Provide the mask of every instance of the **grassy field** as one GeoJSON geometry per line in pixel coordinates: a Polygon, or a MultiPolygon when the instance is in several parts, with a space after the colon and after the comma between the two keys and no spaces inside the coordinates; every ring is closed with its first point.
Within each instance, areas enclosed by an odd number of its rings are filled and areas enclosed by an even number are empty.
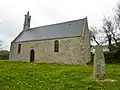
{"type": "Polygon", "coordinates": [[[92,76],[93,72],[92,72],[93,70],[92,65],[85,66],[71,65],[64,65],[50,64],[34,63],[20,62],[16,62],[0,61],[0,90],[120,90],[120,64],[111,64],[107,65],[107,79],[104,81],[97,81],[93,80],[92,76]]]}

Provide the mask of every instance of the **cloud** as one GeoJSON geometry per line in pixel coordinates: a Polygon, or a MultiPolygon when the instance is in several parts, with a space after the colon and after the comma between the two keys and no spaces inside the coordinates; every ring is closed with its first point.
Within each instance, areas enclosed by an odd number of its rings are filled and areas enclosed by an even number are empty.
{"type": "Polygon", "coordinates": [[[118,0],[1,0],[0,5],[0,39],[4,40],[8,45],[4,48],[9,50],[10,42],[22,31],[24,19],[24,16],[27,12],[29,10],[32,17],[31,20],[31,27],[41,26],[50,24],[62,22],[67,21],[74,20],[82,18],[86,16],[88,17],[89,24],[90,26],[93,25],[100,26],[101,24],[101,20],[104,14],[105,15],[111,15],[112,13],[112,8],[114,8],[115,7],[118,0]]]}

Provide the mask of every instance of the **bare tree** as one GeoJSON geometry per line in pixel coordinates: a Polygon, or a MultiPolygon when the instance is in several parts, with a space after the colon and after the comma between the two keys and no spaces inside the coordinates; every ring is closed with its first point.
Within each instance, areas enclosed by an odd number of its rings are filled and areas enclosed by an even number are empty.
{"type": "Polygon", "coordinates": [[[112,41],[114,41],[117,46],[118,44],[118,43],[116,35],[117,34],[114,23],[113,23],[112,19],[109,18],[111,17],[106,17],[108,18],[104,17],[103,20],[103,24],[102,28],[105,34],[106,34],[107,42],[108,40],[109,50],[112,51],[112,47],[111,49],[112,45],[112,41]]]}
{"type": "Polygon", "coordinates": [[[117,7],[115,10],[114,18],[116,29],[120,30],[120,2],[119,4],[118,2],[117,7]]]}
{"type": "Polygon", "coordinates": [[[99,45],[99,43],[96,37],[96,36],[98,32],[97,33],[98,30],[96,29],[98,28],[94,26],[90,28],[90,32],[91,40],[96,42],[97,45],[99,45]]]}
{"type": "Polygon", "coordinates": [[[115,10],[114,16],[113,14],[112,17],[104,17],[103,19],[103,23],[102,27],[98,30],[98,28],[96,27],[92,27],[90,28],[91,40],[96,42],[98,44],[96,45],[108,43],[108,45],[109,51],[113,51],[114,46],[113,45],[114,42],[115,47],[118,46],[119,46],[120,34],[120,2],[118,5],[117,3],[117,8],[113,10],[115,10]],[[98,38],[99,35],[103,36],[98,38]],[[99,31],[100,34],[98,34],[99,31]]]}
{"type": "Polygon", "coordinates": [[[118,42],[120,39],[120,1],[117,5],[117,7],[113,10],[115,11],[114,14],[114,19],[113,17],[114,22],[114,26],[117,33],[117,35],[116,35],[118,42]]]}

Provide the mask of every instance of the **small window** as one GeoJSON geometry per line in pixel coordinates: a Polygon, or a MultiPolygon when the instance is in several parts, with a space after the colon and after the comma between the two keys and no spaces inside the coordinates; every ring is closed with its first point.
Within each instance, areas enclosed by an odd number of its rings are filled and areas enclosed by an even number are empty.
{"type": "Polygon", "coordinates": [[[18,53],[21,53],[21,44],[19,44],[18,47],[18,53]]]}
{"type": "Polygon", "coordinates": [[[30,23],[30,18],[28,18],[28,23],[30,23]]]}
{"type": "Polygon", "coordinates": [[[30,19],[29,17],[27,21],[28,25],[29,27],[30,25],[30,19]]]}
{"type": "Polygon", "coordinates": [[[59,41],[57,39],[54,43],[54,52],[59,52],[59,41]]]}

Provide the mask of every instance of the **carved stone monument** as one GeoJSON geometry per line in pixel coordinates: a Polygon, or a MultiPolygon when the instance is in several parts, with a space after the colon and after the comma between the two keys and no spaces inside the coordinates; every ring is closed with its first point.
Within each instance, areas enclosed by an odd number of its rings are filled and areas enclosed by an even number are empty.
{"type": "Polygon", "coordinates": [[[103,52],[102,47],[103,46],[100,45],[96,46],[95,50],[94,59],[94,67],[93,76],[95,80],[102,80],[106,78],[105,73],[105,60],[103,52]]]}

